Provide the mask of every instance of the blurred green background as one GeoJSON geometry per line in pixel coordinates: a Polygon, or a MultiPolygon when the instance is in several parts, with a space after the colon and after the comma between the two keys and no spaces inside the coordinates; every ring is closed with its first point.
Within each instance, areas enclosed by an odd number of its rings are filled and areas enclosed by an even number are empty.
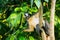
{"type": "MultiPolygon", "coordinates": [[[[28,28],[28,27],[25,17],[24,19],[24,15],[26,12],[30,14],[31,15],[35,14],[38,10],[37,6],[39,7],[39,2],[38,4],[36,7],[36,0],[35,1],[31,0],[0,0],[0,40],[41,40],[41,38],[36,32],[36,31],[28,33],[29,32],[23,32],[24,29],[28,28]],[[35,3],[34,4],[34,2],[35,2],[35,3]]],[[[55,25],[54,23],[55,27],[55,38],[56,40],[60,40],[60,0],[57,0],[56,3],[56,9],[55,13],[55,17],[54,21],[55,19],[55,25]]],[[[44,10],[44,12],[43,17],[44,15],[49,22],[50,20],[50,11],[49,13],[50,9],[51,4],[50,6],[51,1],[48,2],[48,6],[47,7],[45,0],[43,4],[44,10]]]]}

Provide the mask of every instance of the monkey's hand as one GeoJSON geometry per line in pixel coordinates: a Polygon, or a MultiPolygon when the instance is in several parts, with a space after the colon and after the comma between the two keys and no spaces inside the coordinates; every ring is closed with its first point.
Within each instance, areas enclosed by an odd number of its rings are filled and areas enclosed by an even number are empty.
{"type": "Polygon", "coordinates": [[[26,32],[33,32],[35,30],[33,29],[26,29],[22,31],[26,32]]]}

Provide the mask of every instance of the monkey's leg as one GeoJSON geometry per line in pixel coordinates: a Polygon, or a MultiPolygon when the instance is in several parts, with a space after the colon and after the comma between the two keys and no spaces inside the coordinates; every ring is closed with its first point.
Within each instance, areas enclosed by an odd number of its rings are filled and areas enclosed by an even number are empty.
{"type": "Polygon", "coordinates": [[[39,35],[40,35],[42,31],[40,27],[39,29],[39,24],[37,24],[36,27],[36,31],[38,34],[39,35]]]}
{"type": "Polygon", "coordinates": [[[24,32],[33,32],[34,30],[34,26],[30,25],[29,24],[29,28],[24,30],[24,32]]]}

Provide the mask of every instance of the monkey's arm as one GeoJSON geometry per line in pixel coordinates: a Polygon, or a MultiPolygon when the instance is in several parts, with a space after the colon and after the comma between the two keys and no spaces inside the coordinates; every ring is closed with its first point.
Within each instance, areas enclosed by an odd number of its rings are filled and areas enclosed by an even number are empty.
{"type": "Polygon", "coordinates": [[[34,27],[31,25],[29,25],[29,28],[22,31],[27,32],[33,32],[34,31],[34,27]]]}

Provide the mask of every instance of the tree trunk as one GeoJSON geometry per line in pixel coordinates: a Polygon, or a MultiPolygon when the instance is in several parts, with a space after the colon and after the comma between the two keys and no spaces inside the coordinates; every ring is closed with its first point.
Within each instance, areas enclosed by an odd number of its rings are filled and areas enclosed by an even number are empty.
{"type": "Polygon", "coordinates": [[[51,0],[51,9],[50,20],[50,31],[49,29],[50,35],[50,40],[55,40],[54,31],[54,18],[55,10],[55,6],[56,0],[51,0]]]}

